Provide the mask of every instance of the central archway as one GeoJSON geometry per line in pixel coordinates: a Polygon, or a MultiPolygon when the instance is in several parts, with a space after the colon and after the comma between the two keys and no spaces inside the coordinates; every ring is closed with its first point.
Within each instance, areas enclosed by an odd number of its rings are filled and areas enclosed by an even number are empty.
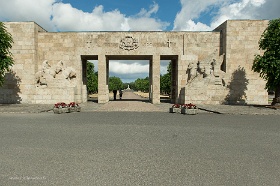
{"type": "MultiPolygon", "coordinates": [[[[110,73],[112,74],[111,66],[114,62],[123,61],[128,61],[132,63],[135,63],[136,61],[140,62],[145,63],[145,66],[148,65],[148,68],[146,73],[148,78],[149,78],[149,91],[148,89],[149,94],[151,91],[152,90],[151,87],[152,83],[151,68],[150,66],[152,65],[152,56],[148,55],[110,55],[111,56],[106,56],[106,60],[108,64],[107,67],[106,72],[108,72],[107,75],[108,80],[110,78],[108,77],[110,73]],[[110,68],[110,72],[109,74],[109,70],[110,68]]],[[[147,101],[152,102],[152,97],[150,93],[147,99],[143,99],[135,100],[136,101],[147,101]]],[[[130,73],[128,69],[127,73],[123,73],[125,74],[129,74],[130,73]]],[[[136,69],[132,69],[130,70],[134,70],[136,69]]],[[[144,77],[140,77],[138,78],[142,78],[144,77]]],[[[125,99],[126,98],[122,99],[125,100],[125,99]]],[[[134,79],[133,81],[135,81],[134,79]]]]}
{"type": "Polygon", "coordinates": [[[171,62],[171,89],[170,102],[175,103],[178,98],[179,94],[177,89],[178,83],[178,73],[176,73],[178,70],[178,56],[174,55],[161,55],[157,56],[149,55],[107,55],[103,56],[95,55],[81,55],[82,65],[82,70],[83,84],[86,84],[87,80],[86,79],[86,63],[90,60],[94,60],[98,61],[98,98],[97,103],[106,103],[110,101],[109,82],[109,75],[110,61],[123,60],[135,60],[144,61],[142,60],[148,61],[149,69],[148,73],[149,81],[149,94],[148,101],[154,104],[160,104],[161,97],[160,96],[160,60],[167,60],[171,62]]]}

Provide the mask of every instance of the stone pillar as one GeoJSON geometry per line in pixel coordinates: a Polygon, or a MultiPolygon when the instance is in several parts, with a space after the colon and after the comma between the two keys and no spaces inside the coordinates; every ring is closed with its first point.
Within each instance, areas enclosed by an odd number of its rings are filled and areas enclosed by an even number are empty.
{"type": "Polygon", "coordinates": [[[150,79],[152,79],[151,89],[152,103],[155,104],[160,104],[160,56],[158,55],[153,55],[152,62],[152,69],[151,67],[152,73],[151,72],[152,76],[150,79]]]}
{"type": "Polygon", "coordinates": [[[105,55],[98,55],[98,103],[105,103],[109,102],[109,98],[108,83],[107,85],[108,80],[107,67],[108,67],[106,57],[105,55]]]}
{"type": "Polygon", "coordinates": [[[171,62],[171,103],[178,103],[178,89],[179,91],[178,84],[178,60],[176,60],[172,59],[171,62]]]}
{"type": "Polygon", "coordinates": [[[76,57],[75,61],[79,61],[80,62],[76,64],[74,63],[71,64],[75,64],[76,72],[77,73],[76,78],[77,84],[75,88],[76,88],[75,93],[75,102],[81,103],[86,102],[87,102],[87,91],[84,86],[83,81],[83,74],[84,68],[87,69],[84,66],[83,61],[84,60],[81,60],[80,56],[78,57],[77,55],[77,59],[76,57]]]}
{"type": "Polygon", "coordinates": [[[74,88],[75,92],[74,90],[75,96],[74,94],[75,99],[73,101],[80,103],[82,102],[82,84],[79,84],[74,88]]]}
{"type": "Polygon", "coordinates": [[[152,87],[153,81],[152,80],[152,76],[153,62],[151,58],[149,61],[149,102],[152,102],[152,93],[153,91],[152,89],[153,85],[152,87]]]}
{"type": "Polygon", "coordinates": [[[88,97],[87,86],[87,82],[86,84],[87,80],[86,74],[87,68],[87,60],[82,60],[81,76],[82,82],[82,102],[87,102],[88,97]]]}
{"type": "MultiPolygon", "coordinates": [[[[106,85],[109,85],[109,60],[110,59],[106,58],[106,85]]],[[[109,92],[109,89],[107,86],[108,90],[109,92]]]]}
{"type": "Polygon", "coordinates": [[[83,103],[87,102],[87,86],[86,85],[82,85],[82,101],[83,103]]]}

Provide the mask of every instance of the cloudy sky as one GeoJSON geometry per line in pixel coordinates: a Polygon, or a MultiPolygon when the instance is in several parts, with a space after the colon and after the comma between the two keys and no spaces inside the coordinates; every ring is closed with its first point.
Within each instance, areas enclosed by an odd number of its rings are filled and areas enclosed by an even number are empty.
{"type": "MultiPolygon", "coordinates": [[[[35,21],[44,28],[49,31],[153,31],[210,31],[228,19],[274,19],[280,17],[280,0],[137,0],[48,0],[0,0],[0,21],[35,21]]],[[[132,80],[136,77],[146,77],[148,73],[148,62],[144,61],[110,61],[110,74],[121,77],[126,82],[132,80]]],[[[163,74],[167,63],[162,61],[162,72],[163,74]]]]}

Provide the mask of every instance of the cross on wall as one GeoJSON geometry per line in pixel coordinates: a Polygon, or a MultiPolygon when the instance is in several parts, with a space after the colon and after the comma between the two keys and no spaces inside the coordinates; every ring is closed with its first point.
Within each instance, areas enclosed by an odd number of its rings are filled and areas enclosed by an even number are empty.
{"type": "Polygon", "coordinates": [[[167,42],[169,49],[170,47],[170,46],[172,42],[171,42],[169,38],[167,42]]]}

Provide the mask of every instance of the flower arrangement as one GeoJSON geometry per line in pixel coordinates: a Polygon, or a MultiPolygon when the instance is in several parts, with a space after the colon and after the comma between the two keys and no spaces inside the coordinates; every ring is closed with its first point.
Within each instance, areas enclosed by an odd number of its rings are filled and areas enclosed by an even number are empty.
{"type": "Polygon", "coordinates": [[[169,112],[172,113],[180,113],[181,111],[181,105],[179,104],[174,104],[174,106],[173,104],[171,108],[169,108],[169,112]]]}
{"type": "Polygon", "coordinates": [[[182,105],[181,112],[183,114],[191,115],[195,115],[199,112],[196,110],[198,110],[196,105],[195,105],[191,103],[187,104],[182,105]]]}
{"type": "Polygon", "coordinates": [[[53,112],[58,114],[65,113],[69,113],[70,112],[69,105],[63,102],[59,102],[55,104],[53,110],[53,112]]]}
{"type": "Polygon", "coordinates": [[[176,104],[172,105],[172,108],[180,108],[182,106],[179,104],[176,104]]]}
{"type": "Polygon", "coordinates": [[[197,114],[197,106],[191,103],[187,104],[175,104],[171,106],[173,107],[169,108],[169,112],[172,113],[179,113],[184,114],[193,115],[197,114]]]}
{"type": "Polygon", "coordinates": [[[58,102],[60,103],[56,103],[54,106],[54,108],[65,108],[69,106],[67,104],[63,102],[58,102]]]}
{"type": "Polygon", "coordinates": [[[197,109],[197,106],[191,103],[187,104],[182,105],[182,108],[191,109],[197,109]]]}
{"type": "Polygon", "coordinates": [[[67,104],[63,102],[59,102],[55,104],[54,105],[53,112],[59,114],[64,113],[75,112],[79,112],[81,111],[81,107],[79,106],[80,105],[74,102],[69,102],[71,103],[67,104]]]}
{"type": "Polygon", "coordinates": [[[81,111],[81,107],[79,106],[80,105],[74,102],[70,102],[68,106],[69,106],[71,112],[76,111],[76,112],[80,112],[81,111]]]}
{"type": "Polygon", "coordinates": [[[74,102],[70,102],[68,106],[71,107],[80,106],[78,104],[74,102]]]}

